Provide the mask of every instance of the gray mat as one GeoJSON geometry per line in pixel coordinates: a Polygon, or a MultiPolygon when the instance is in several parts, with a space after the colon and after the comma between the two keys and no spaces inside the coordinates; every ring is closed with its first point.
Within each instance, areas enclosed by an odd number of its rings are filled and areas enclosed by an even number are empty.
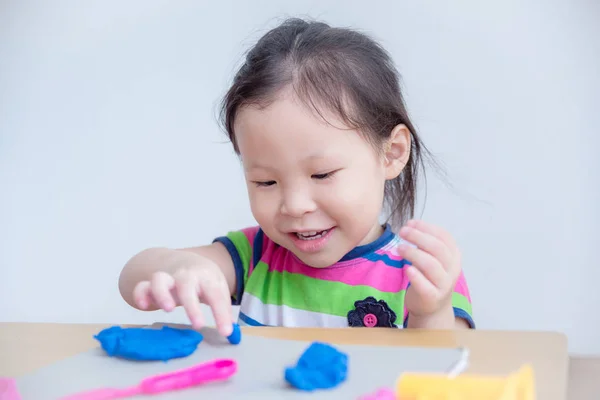
{"type": "Polygon", "coordinates": [[[291,399],[303,398],[320,399],[353,399],[382,387],[393,387],[400,374],[405,371],[420,372],[448,372],[461,362],[465,354],[462,349],[452,349],[346,345],[333,345],[338,349],[347,353],[349,357],[348,379],[336,388],[311,392],[303,392],[288,386],[283,377],[285,367],[294,364],[311,342],[271,339],[246,335],[238,346],[231,345],[212,328],[201,330],[205,337],[195,353],[186,358],[161,362],[137,362],[108,357],[100,347],[74,356],[40,369],[17,380],[18,388],[24,400],[56,400],[63,396],[81,391],[104,387],[128,387],[151,375],[168,372],[218,358],[235,358],[238,363],[238,372],[228,382],[216,383],[148,397],[140,396],[134,398],[185,400],[200,399],[278,399],[282,398],[291,399]]]}

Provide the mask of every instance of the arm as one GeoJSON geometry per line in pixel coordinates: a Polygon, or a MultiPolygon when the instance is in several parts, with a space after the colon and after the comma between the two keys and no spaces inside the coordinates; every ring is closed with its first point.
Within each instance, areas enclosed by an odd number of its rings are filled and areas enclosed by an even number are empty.
{"type": "MultiPolygon", "coordinates": [[[[223,244],[217,242],[210,245],[183,249],[151,248],[144,250],[137,254],[128,261],[122,270],[119,279],[119,291],[124,300],[132,307],[139,309],[133,297],[136,285],[143,281],[150,281],[156,272],[164,272],[172,276],[179,269],[208,262],[216,264],[224,275],[231,294],[235,292],[236,278],[233,261],[229,253],[223,244]]],[[[154,310],[158,309],[155,305],[144,310],[154,310]]]]}

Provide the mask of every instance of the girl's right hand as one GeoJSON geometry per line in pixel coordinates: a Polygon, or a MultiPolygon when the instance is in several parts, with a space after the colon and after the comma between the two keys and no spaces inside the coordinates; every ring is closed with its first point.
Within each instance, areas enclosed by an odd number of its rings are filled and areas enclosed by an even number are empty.
{"type": "Polygon", "coordinates": [[[134,288],[133,298],[136,304],[140,309],[145,310],[156,308],[169,312],[178,306],[183,306],[189,318],[194,329],[201,329],[205,323],[200,303],[207,304],[211,309],[219,332],[226,337],[232,333],[232,322],[233,324],[231,301],[228,285],[225,277],[218,265],[208,259],[189,254],[178,261],[181,265],[172,269],[175,273],[171,274],[162,271],[154,273],[149,280],[140,281],[134,288]]]}

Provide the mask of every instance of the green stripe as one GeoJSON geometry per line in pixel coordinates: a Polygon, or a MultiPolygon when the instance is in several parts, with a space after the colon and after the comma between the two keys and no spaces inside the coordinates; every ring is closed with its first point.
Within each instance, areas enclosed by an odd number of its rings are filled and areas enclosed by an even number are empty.
{"type": "Polygon", "coordinates": [[[472,317],[472,305],[466,297],[460,293],[454,292],[452,296],[452,303],[453,307],[459,308],[464,310],[465,311],[472,317]]]}
{"type": "Polygon", "coordinates": [[[235,231],[227,234],[227,236],[232,242],[236,248],[239,256],[242,262],[244,273],[244,282],[247,281],[250,262],[252,255],[252,248],[248,239],[246,235],[241,231],[235,231]]]}
{"type": "MultiPolygon", "coordinates": [[[[383,300],[394,309],[399,320],[403,319],[405,290],[392,293],[379,291],[369,286],[363,285],[354,286],[334,281],[320,280],[299,274],[293,274],[288,272],[268,271],[269,267],[265,262],[260,261],[253,271],[252,278],[247,282],[245,290],[260,299],[264,304],[283,305],[302,310],[318,312],[345,317],[349,311],[354,308],[354,301],[363,299],[369,296],[373,296],[378,300],[383,300]],[[330,301],[322,301],[326,298],[330,301]]],[[[472,305],[464,295],[454,292],[452,296],[452,306],[465,310],[472,317],[472,305]]]]}
{"type": "Polygon", "coordinates": [[[264,304],[283,305],[302,310],[325,313],[331,315],[346,316],[348,312],[354,308],[354,302],[372,296],[379,300],[384,300],[396,312],[398,320],[402,321],[403,315],[404,300],[405,290],[393,293],[387,292],[381,292],[369,286],[361,285],[354,286],[339,282],[316,279],[299,274],[294,274],[287,272],[268,271],[268,265],[261,260],[253,270],[251,279],[247,282],[245,290],[260,299],[264,304]]]}

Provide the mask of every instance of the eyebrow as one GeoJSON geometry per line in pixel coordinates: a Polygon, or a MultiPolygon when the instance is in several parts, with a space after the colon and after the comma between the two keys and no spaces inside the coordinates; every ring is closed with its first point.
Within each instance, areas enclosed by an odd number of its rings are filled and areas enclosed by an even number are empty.
{"type": "MultiPolygon", "coordinates": [[[[330,160],[338,155],[331,154],[326,154],[322,152],[316,152],[306,157],[302,160],[303,162],[321,160],[330,160]]],[[[272,170],[273,168],[263,164],[259,161],[251,164],[245,169],[248,171],[259,169],[272,170]]]]}
{"type": "Polygon", "coordinates": [[[254,163],[245,168],[246,171],[256,170],[254,169],[260,169],[271,170],[272,168],[268,166],[260,164],[261,163],[254,163]]]}
{"type": "Polygon", "coordinates": [[[315,160],[328,159],[332,158],[332,155],[327,155],[321,152],[317,152],[319,153],[314,153],[305,159],[308,160],[315,160]]]}

